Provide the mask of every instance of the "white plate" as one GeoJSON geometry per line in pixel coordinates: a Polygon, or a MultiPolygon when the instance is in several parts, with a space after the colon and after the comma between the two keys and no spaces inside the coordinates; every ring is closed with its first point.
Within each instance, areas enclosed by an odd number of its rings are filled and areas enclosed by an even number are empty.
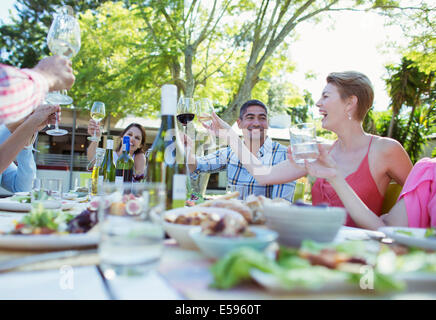
{"type": "Polygon", "coordinates": [[[52,235],[0,235],[0,248],[27,249],[32,250],[55,249],[62,249],[80,247],[97,245],[99,240],[99,233],[85,233],[83,234],[52,235]]]}
{"type": "Polygon", "coordinates": [[[425,235],[426,229],[422,228],[393,227],[384,227],[377,229],[384,233],[388,237],[393,239],[399,243],[409,246],[432,250],[436,250],[436,237],[430,237],[426,238],[425,235]],[[401,232],[401,231],[409,232],[413,235],[408,235],[401,232]]]}
{"type": "MultiPolygon", "coordinates": [[[[32,207],[30,203],[21,203],[17,201],[6,199],[0,199],[0,211],[24,212],[30,212],[32,207]]],[[[76,201],[64,200],[63,199],[61,204],[59,201],[52,200],[48,200],[43,202],[46,209],[57,209],[61,207],[63,211],[64,210],[70,210],[78,206],[80,204],[76,201]]]]}
{"type": "Polygon", "coordinates": [[[279,280],[273,275],[268,273],[263,272],[257,269],[251,269],[250,274],[254,280],[262,286],[269,291],[279,293],[313,293],[313,292],[320,293],[327,293],[344,292],[355,291],[359,289],[354,286],[346,281],[346,278],[339,274],[337,279],[333,279],[327,282],[320,287],[315,287],[311,288],[305,287],[300,287],[288,288],[279,280]]]}
{"type": "MultiPolygon", "coordinates": [[[[354,285],[345,281],[345,278],[341,278],[341,275],[338,275],[338,278],[325,282],[325,284],[320,287],[309,288],[303,287],[288,288],[273,275],[268,273],[265,273],[257,269],[251,269],[250,274],[255,281],[269,291],[277,293],[315,293],[319,294],[328,293],[350,293],[363,292],[358,285],[354,285]]],[[[429,290],[433,291],[436,281],[436,274],[432,273],[415,272],[413,273],[399,273],[395,276],[397,279],[405,282],[408,291],[419,290],[429,290]]]]}
{"type": "Polygon", "coordinates": [[[14,201],[5,199],[3,200],[4,199],[0,200],[0,211],[10,211],[25,212],[29,212],[31,209],[31,204],[29,203],[21,203],[17,201],[14,201]]]}

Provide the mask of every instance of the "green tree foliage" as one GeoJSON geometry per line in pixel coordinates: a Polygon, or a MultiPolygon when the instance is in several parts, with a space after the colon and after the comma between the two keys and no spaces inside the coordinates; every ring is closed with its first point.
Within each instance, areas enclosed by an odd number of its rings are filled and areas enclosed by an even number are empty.
{"type": "Polygon", "coordinates": [[[82,47],[77,57],[73,62],[77,75],[76,82],[71,91],[74,96],[75,104],[83,108],[89,108],[94,100],[104,101],[108,110],[115,116],[123,116],[129,114],[147,117],[155,115],[160,108],[160,86],[171,79],[171,75],[166,71],[164,63],[161,58],[156,59],[153,55],[153,48],[147,38],[151,36],[146,32],[142,19],[137,15],[131,13],[136,11],[135,5],[127,10],[121,2],[107,2],[94,11],[88,10],[79,16],[82,36],[82,47]],[[131,63],[134,58],[135,64],[131,63]]]}
{"type": "Polygon", "coordinates": [[[370,111],[364,122],[364,128],[368,132],[384,136],[388,136],[400,142],[408,153],[412,161],[416,162],[419,158],[423,148],[427,142],[426,138],[431,134],[436,132],[436,85],[435,72],[426,73],[421,71],[415,62],[403,57],[401,64],[386,66],[391,76],[385,80],[387,85],[391,100],[391,109],[387,111],[379,112],[370,111]]]}

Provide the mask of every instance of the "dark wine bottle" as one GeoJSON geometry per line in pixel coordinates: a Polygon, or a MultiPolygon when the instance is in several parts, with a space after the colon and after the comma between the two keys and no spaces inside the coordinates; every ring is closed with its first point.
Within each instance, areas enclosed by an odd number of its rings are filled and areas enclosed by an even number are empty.
{"type": "Polygon", "coordinates": [[[186,199],[186,180],[187,182],[186,168],[184,161],[183,150],[178,135],[175,117],[177,106],[177,87],[173,85],[164,85],[161,90],[161,126],[151,147],[148,153],[147,166],[147,182],[160,182],[165,183],[166,192],[167,196],[166,209],[170,209],[184,206],[186,199]]]}
{"type": "Polygon", "coordinates": [[[115,182],[116,170],[113,155],[113,141],[111,137],[110,138],[108,137],[107,141],[106,150],[102,164],[100,169],[99,178],[100,179],[105,182],[115,182]]]}
{"type": "Polygon", "coordinates": [[[115,183],[132,182],[133,180],[134,161],[130,154],[130,136],[124,136],[123,138],[122,153],[117,161],[116,168],[116,172],[115,183]]]}

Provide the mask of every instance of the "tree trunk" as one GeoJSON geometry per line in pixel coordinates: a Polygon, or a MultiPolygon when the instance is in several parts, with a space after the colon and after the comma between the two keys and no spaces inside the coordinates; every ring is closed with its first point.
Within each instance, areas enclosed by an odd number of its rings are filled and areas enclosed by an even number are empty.
{"type": "Polygon", "coordinates": [[[243,80],[241,85],[238,90],[237,94],[229,106],[222,115],[222,119],[231,125],[234,123],[239,116],[239,112],[240,108],[247,100],[251,99],[251,92],[258,80],[258,75],[261,70],[263,65],[251,66],[250,61],[246,68],[246,75],[243,80]]]}
{"type": "Polygon", "coordinates": [[[393,131],[395,122],[398,115],[399,114],[399,110],[396,109],[398,108],[393,107],[392,116],[389,127],[387,136],[391,138],[393,137],[393,131]]]}
{"type": "Polygon", "coordinates": [[[185,97],[190,98],[192,98],[194,94],[195,86],[195,81],[192,70],[193,63],[193,59],[195,52],[195,51],[191,45],[188,45],[185,50],[185,66],[186,80],[185,93],[185,97]]]}

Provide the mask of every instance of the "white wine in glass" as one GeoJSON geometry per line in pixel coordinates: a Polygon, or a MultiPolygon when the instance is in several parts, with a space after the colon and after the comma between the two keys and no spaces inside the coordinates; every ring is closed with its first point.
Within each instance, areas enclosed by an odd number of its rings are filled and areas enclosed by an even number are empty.
{"type": "MultiPolygon", "coordinates": [[[[92,106],[90,114],[91,114],[91,118],[99,125],[100,121],[105,117],[105,105],[103,102],[99,101],[95,101],[92,106]]],[[[94,135],[90,137],[88,137],[88,140],[92,141],[97,142],[101,139],[98,136],[97,138],[96,133],[94,129],[94,135]]]]}
{"type": "Polygon", "coordinates": [[[211,100],[207,98],[202,98],[197,101],[197,111],[199,115],[198,117],[199,121],[207,125],[208,126],[210,126],[212,122],[212,114],[214,111],[213,105],[211,100]]]}

